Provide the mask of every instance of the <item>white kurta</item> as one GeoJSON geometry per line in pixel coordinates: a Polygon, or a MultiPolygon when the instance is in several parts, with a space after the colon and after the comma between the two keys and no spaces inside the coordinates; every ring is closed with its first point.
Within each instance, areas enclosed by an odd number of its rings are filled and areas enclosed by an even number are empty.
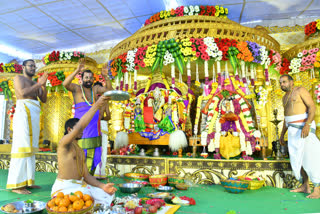
{"type": "Polygon", "coordinates": [[[13,138],[11,154],[11,159],[7,183],[7,189],[14,189],[26,186],[31,186],[34,184],[35,166],[35,154],[38,150],[40,129],[40,105],[39,101],[28,99],[24,99],[22,100],[17,100],[16,105],[15,113],[13,119],[13,138]]]}
{"type": "Polygon", "coordinates": [[[105,178],[106,176],[106,171],[105,171],[107,160],[107,156],[108,142],[109,144],[108,137],[108,121],[102,120],[100,121],[101,127],[102,139],[101,156],[101,161],[97,166],[95,170],[94,176],[100,178],[105,178]]]}
{"type": "Polygon", "coordinates": [[[315,133],[316,126],[313,120],[311,127],[312,131],[310,131],[308,137],[304,138],[301,138],[301,132],[303,127],[305,123],[304,122],[294,123],[289,123],[292,122],[302,120],[307,118],[308,114],[307,113],[303,114],[290,116],[285,116],[286,125],[288,128],[288,146],[290,157],[290,161],[292,169],[297,180],[302,182],[301,173],[301,167],[303,167],[311,181],[315,186],[320,186],[320,154],[319,156],[320,148],[320,142],[315,133]]]}
{"type": "Polygon", "coordinates": [[[55,196],[58,192],[62,192],[65,194],[69,194],[73,192],[80,191],[84,194],[87,194],[91,196],[94,200],[95,204],[99,203],[100,204],[104,204],[108,206],[110,206],[114,198],[114,194],[110,195],[101,189],[97,187],[92,186],[86,183],[83,179],[81,180],[72,180],[74,179],[66,180],[57,178],[53,186],[52,185],[51,197],[55,196]]]}

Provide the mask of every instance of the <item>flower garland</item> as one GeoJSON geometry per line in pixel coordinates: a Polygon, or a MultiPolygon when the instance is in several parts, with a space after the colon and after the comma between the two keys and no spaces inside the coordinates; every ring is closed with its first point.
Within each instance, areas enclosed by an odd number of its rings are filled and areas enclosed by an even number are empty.
{"type": "Polygon", "coordinates": [[[320,84],[316,85],[315,88],[316,88],[314,93],[315,93],[317,101],[317,103],[320,103],[320,84]]]}
{"type": "Polygon", "coordinates": [[[201,15],[202,16],[213,16],[227,18],[228,13],[228,9],[218,5],[214,6],[195,5],[195,6],[191,5],[189,6],[182,6],[178,7],[175,9],[168,10],[168,11],[164,10],[157,13],[153,15],[148,19],[145,22],[144,26],[145,26],[157,21],[174,17],[185,16],[201,15]]]}
{"type": "Polygon", "coordinates": [[[281,59],[280,54],[272,50],[268,51],[264,46],[261,46],[253,42],[240,42],[226,38],[223,39],[210,37],[203,38],[196,38],[172,39],[164,41],[149,46],[137,48],[121,55],[109,61],[108,65],[110,80],[117,76],[121,79],[123,73],[127,71],[134,72],[142,67],[150,67],[153,73],[159,66],[160,71],[164,65],[175,63],[181,73],[183,73],[183,69],[187,61],[191,62],[199,59],[206,61],[212,60],[213,62],[217,62],[217,69],[219,75],[219,68],[218,64],[221,60],[226,61],[229,59],[235,73],[240,63],[247,62],[255,64],[262,64],[266,70],[269,66],[269,70],[264,73],[268,76],[269,72],[279,74],[282,64],[286,71],[289,63],[282,63],[281,59]]]}
{"type": "Polygon", "coordinates": [[[262,86],[259,87],[255,89],[256,96],[256,100],[258,105],[262,106],[266,105],[267,101],[268,94],[268,90],[267,90],[262,86]]]}
{"type": "Polygon", "coordinates": [[[13,120],[13,118],[15,111],[16,105],[13,105],[7,112],[8,115],[10,120],[13,120]]]}
{"type": "Polygon", "coordinates": [[[316,19],[318,20],[311,22],[306,25],[304,31],[306,36],[309,36],[316,33],[317,32],[319,32],[320,28],[320,19],[316,19]]]}
{"type": "Polygon", "coordinates": [[[52,52],[47,54],[42,58],[42,62],[46,65],[51,64],[49,63],[60,61],[64,61],[69,60],[77,62],[80,58],[84,58],[85,56],[86,55],[82,52],[73,51],[73,52],[56,51],[52,51],[52,52]]]}
{"type": "Polygon", "coordinates": [[[0,63],[0,73],[22,73],[23,69],[22,70],[22,65],[21,65],[14,63],[9,63],[3,64],[5,63],[0,63]]]}

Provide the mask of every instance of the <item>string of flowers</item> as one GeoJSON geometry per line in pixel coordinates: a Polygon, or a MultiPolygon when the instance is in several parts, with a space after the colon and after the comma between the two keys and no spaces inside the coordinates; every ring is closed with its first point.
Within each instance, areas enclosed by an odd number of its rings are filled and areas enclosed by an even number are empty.
{"type": "MultiPolygon", "coordinates": [[[[240,42],[226,38],[222,39],[210,37],[206,37],[204,38],[186,38],[179,40],[172,39],[164,41],[149,46],[137,48],[121,55],[109,61],[108,66],[110,78],[112,79],[117,76],[121,78],[123,73],[127,71],[133,72],[141,68],[148,67],[153,71],[160,67],[160,71],[164,65],[175,63],[181,73],[183,72],[183,68],[190,59],[190,63],[195,60],[199,60],[217,62],[218,76],[219,74],[218,64],[221,60],[225,61],[229,60],[235,72],[239,68],[242,61],[251,64],[262,64],[266,70],[265,73],[269,81],[269,73],[276,73],[278,76],[283,63],[283,70],[288,71],[288,62],[282,63],[281,55],[273,50],[266,50],[266,48],[253,42],[240,42]]],[[[250,65],[247,64],[246,67],[250,65]]]]}
{"type": "Polygon", "coordinates": [[[318,20],[311,22],[306,25],[305,26],[305,30],[304,28],[305,35],[309,36],[318,32],[319,32],[320,28],[320,19],[316,19],[318,20]]]}
{"type": "Polygon", "coordinates": [[[81,58],[84,58],[85,56],[86,55],[82,52],[73,51],[73,52],[56,51],[52,51],[52,52],[47,54],[42,58],[42,62],[46,65],[47,65],[53,62],[62,61],[70,60],[76,62],[81,58]]]}
{"type": "Polygon", "coordinates": [[[174,17],[187,16],[199,15],[204,16],[211,16],[227,18],[228,13],[229,13],[228,9],[218,5],[214,6],[196,5],[192,5],[188,6],[180,6],[174,9],[161,11],[153,15],[145,21],[144,27],[145,26],[157,21],[166,19],[174,17]]]}
{"type": "Polygon", "coordinates": [[[5,63],[0,63],[0,73],[22,73],[23,69],[22,70],[22,65],[21,65],[14,63],[9,63],[3,64],[5,63]]]}
{"type": "Polygon", "coordinates": [[[315,88],[316,88],[314,94],[315,92],[317,103],[320,103],[320,84],[316,85],[315,88]]]}

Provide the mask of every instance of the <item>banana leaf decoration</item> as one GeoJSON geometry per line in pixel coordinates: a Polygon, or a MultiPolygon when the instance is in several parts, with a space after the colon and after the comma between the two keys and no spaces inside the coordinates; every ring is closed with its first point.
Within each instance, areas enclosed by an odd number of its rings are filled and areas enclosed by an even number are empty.
{"type": "Polygon", "coordinates": [[[162,41],[160,41],[157,46],[156,54],[156,58],[153,64],[151,70],[153,74],[154,72],[158,67],[159,66],[160,66],[160,70],[162,69],[163,65],[163,58],[165,54],[166,49],[165,47],[165,43],[162,41]]]}
{"type": "Polygon", "coordinates": [[[4,96],[5,94],[5,99],[7,100],[11,100],[12,98],[12,92],[10,90],[8,83],[8,81],[4,81],[0,83],[0,88],[4,89],[3,90],[4,96]]]}
{"type": "Polygon", "coordinates": [[[176,39],[171,39],[169,40],[167,45],[168,51],[172,54],[174,59],[175,59],[175,63],[182,75],[183,73],[183,68],[185,65],[183,56],[180,50],[179,44],[174,40],[176,39]]]}
{"type": "Polygon", "coordinates": [[[120,59],[117,60],[118,71],[118,75],[117,75],[119,79],[119,81],[122,77],[123,75],[122,68],[121,64],[122,66],[122,60],[120,59]]]}
{"type": "Polygon", "coordinates": [[[239,50],[235,47],[229,47],[228,54],[230,62],[233,68],[234,72],[236,71],[236,68],[240,66],[239,63],[237,56],[237,55],[239,52],[239,50]]]}
{"type": "Polygon", "coordinates": [[[183,68],[185,65],[183,56],[180,50],[179,44],[176,42],[174,38],[172,38],[172,39],[164,41],[160,41],[157,46],[156,54],[156,58],[153,64],[151,69],[152,73],[159,67],[160,67],[160,72],[162,72],[164,56],[166,51],[168,50],[172,55],[175,60],[175,62],[180,72],[183,74],[183,68]]]}

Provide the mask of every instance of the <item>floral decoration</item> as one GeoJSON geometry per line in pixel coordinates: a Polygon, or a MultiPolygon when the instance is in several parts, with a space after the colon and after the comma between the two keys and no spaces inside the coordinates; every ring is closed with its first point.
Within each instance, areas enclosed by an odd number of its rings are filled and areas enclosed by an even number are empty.
{"type": "Polygon", "coordinates": [[[21,65],[14,63],[9,63],[3,64],[5,63],[0,63],[0,73],[22,73],[23,69],[22,70],[22,65],[21,65]]]}
{"type": "Polygon", "coordinates": [[[77,62],[80,58],[84,58],[85,56],[86,55],[82,52],[75,51],[71,52],[57,51],[52,51],[52,52],[47,54],[42,58],[42,62],[46,65],[51,64],[49,63],[60,61],[64,61],[69,60],[77,62]]]}
{"type": "Polygon", "coordinates": [[[307,24],[305,27],[304,31],[306,36],[309,36],[318,32],[320,28],[320,19],[317,19],[317,20],[307,24]]]}
{"type": "Polygon", "coordinates": [[[317,103],[320,103],[320,84],[319,84],[315,86],[316,90],[315,88],[315,92],[314,92],[316,97],[317,103]]]}
{"type": "Polygon", "coordinates": [[[145,26],[157,21],[174,17],[187,16],[199,15],[204,16],[211,16],[227,18],[228,12],[229,14],[228,8],[225,8],[221,6],[215,5],[217,6],[209,5],[192,5],[188,6],[180,6],[175,9],[161,11],[153,15],[148,19],[145,22],[144,26],[145,26]]]}
{"type": "Polygon", "coordinates": [[[197,60],[202,61],[209,61],[216,62],[229,60],[234,70],[240,67],[240,62],[242,61],[246,62],[246,67],[253,63],[253,65],[261,64],[266,70],[265,74],[269,75],[270,72],[274,72],[278,75],[281,68],[282,68],[282,73],[287,73],[289,65],[287,60],[282,61],[280,54],[273,50],[267,50],[266,47],[253,42],[232,40],[227,38],[220,39],[222,38],[204,37],[206,38],[195,38],[173,39],[161,41],[157,44],[138,48],[129,51],[109,61],[108,66],[110,79],[121,78],[126,71],[135,72],[141,68],[151,68],[152,73],[158,68],[162,71],[163,66],[169,65],[173,63],[177,66],[178,70],[183,74],[184,66],[189,62],[197,60]]]}

